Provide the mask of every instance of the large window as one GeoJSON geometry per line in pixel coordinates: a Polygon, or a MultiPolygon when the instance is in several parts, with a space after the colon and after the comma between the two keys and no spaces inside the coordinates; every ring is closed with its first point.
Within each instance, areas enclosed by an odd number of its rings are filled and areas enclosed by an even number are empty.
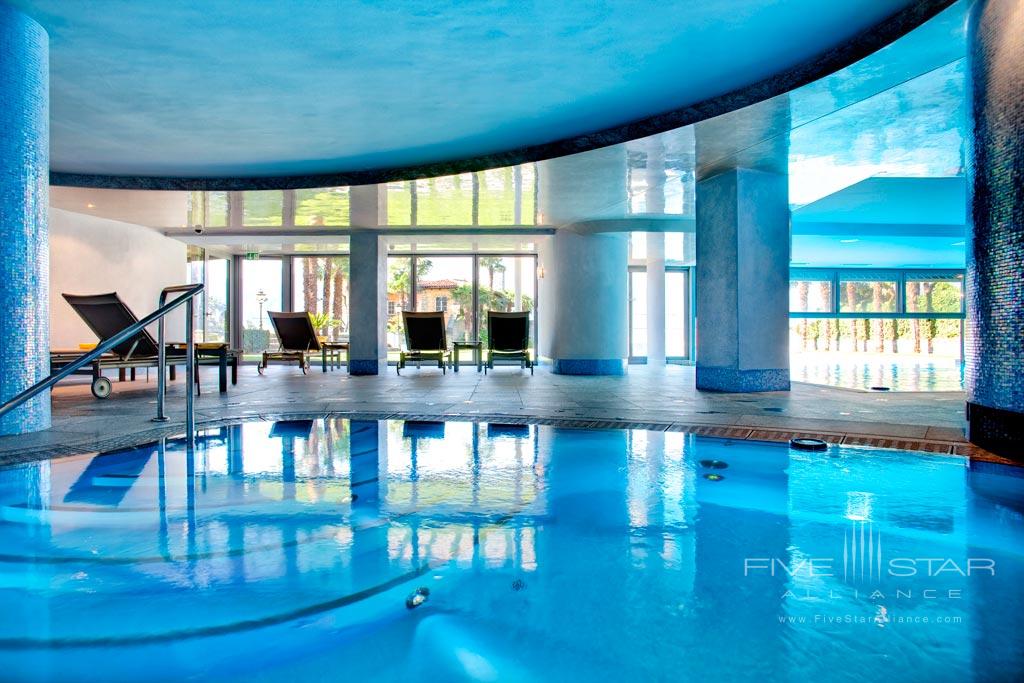
{"type": "Polygon", "coordinates": [[[281,226],[283,219],[283,191],[277,190],[267,191],[248,191],[242,192],[243,211],[243,225],[259,227],[270,226],[281,226]]]}
{"type": "Polygon", "coordinates": [[[194,340],[200,342],[227,342],[229,338],[229,259],[210,256],[205,249],[195,246],[189,246],[187,253],[187,283],[204,283],[204,291],[194,299],[194,340]]]}
{"type": "MultiPolygon", "coordinates": [[[[387,205],[385,224],[393,226],[438,226],[442,227],[535,225],[536,221],[537,172],[534,164],[523,164],[518,166],[408,181],[389,182],[384,185],[387,205]]],[[[227,227],[239,230],[264,227],[342,227],[350,225],[350,187],[325,187],[308,189],[225,192],[190,192],[189,197],[188,226],[227,227]]]]}
{"type": "Polygon", "coordinates": [[[793,269],[790,283],[790,349],[797,353],[862,353],[906,356],[919,354],[954,359],[962,359],[964,305],[963,298],[963,272],[958,270],[896,270],[876,271],[863,269],[813,270],[793,269]]]}
{"type": "Polygon", "coordinates": [[[816,276],[812,274],[804,274],[798,278],[791,278],[789,294],[790,310],[803,313],[810,312],[832,312],[833,298],[833,279],[830,273],[823,273],[816,276]]]}
{"type": "Polygon", "coordinates": [[[648,354],[647,275],[646,271],[636,270],[631,270],[629,274],[629,355],[631,360],[646,359],[648,354]]]}
{"type": "Polygon", "coordinates": [[[402,310],[412,310],[413,257],[389,257],[388,262],[388,278],[387,287],[388,309],[387,336],[388,349],[392,355],[398,352],[402,347],[403,341],[402,310]]]}
{"type": "MultiPolygon", "coordinates": [[[[468,255],[429,254],[412,256],[400,255],[388,257],[388,348],[393,358],[404,345],[401,310],[445,311],[447,341],[481,340],[486,350],[487,338],[487,311],[535,311],[537,304],[536,257],[532,255],[468,255]]],[[[536,318],[532,317],[533,340],[536,340],[536,318]]],[[[469,360],[467,351],[463,360],[469,360]]]]}
{"type": "MultiPolygon", "coordinates": [[[[682,267],[667,267],[665,273],[664,353],[666,361],[682,361],[690,358],[691,307],[690,302],[690,269],[682,267]]],[[[646,362],[649,354],[648,275],[643,266],[632,266],[629,271],[629,355],[631,362],[646,362]]]]}
{"type": "Polygon", "coordinates": [[[445,311],[446,335],[449,342],[466,340],[474,338],[473,281],[473,256],[433,256],[417,258],[417,275],[415,285],[417,311],[445,311]]]}
{"type": "Polygon", "coordinates": [[[241,303],[241,342],[244,353],[252,357],[276,346],[277,342],[267,312],[272,311],[283,311],[283,261],[277,257],[242,261],[241,276],[242,280],[241,303]]]}
{"type": "Polygon", "coordinates": [[[210,257],[207,260],[205,290],[205,314],[204,341],[211,342],[229,342],[229,305],[230,259],[210,257]]]}
{"type": "Polygon", "coordinates": [[[293,223],[297,226],[309,227],[326,226],[346,226],[350,225],[349,200],[349,187],[332,187],[327,188],[295,190],[294,194],[295,210],[293,223]]]}
{"type": "Polygon", "coordinates": [[[690,301],[689,270],[673,270],[666,270],[665,354],[668,360],[684,359],[689,358],[690,341],[689,336],[690,326],[690,301]]]}
{"type": "Polygon", "coordinates": [[[465,226],[474,224],[474,174],[467,173],[458,175],[417,180],[414,184],[417,199],[416,206],[417,213],[415,219],[417,225],[436,226],[465,226]]]}
{"type": "Polygon", "coordinates": [[[854,271],[839,273],[839,311],[843,313],[895,313],[898,308],[897,294],[898,290],[898,280],[888,273],[861,273],[854,271]]]}
{"type": "Polygon", "coordinates": [[[505,312],[522,311],[533,311],[536,298],[535,285],[535,258],[530,256],[482,256],[478,256],[478,283],[479,337],[486,347],[488,339],[487,311],[505,312]]]}
{"type": "Polygon", "coordinates": [[[311,314],[317,333],[331,340],[338,341],[347,339],[349,319],[349,258],[345,256],[323,256],[319,257],[294,257],[292,263],[293,283],[292,287],[293,311],[306,311],[311,314]]]}

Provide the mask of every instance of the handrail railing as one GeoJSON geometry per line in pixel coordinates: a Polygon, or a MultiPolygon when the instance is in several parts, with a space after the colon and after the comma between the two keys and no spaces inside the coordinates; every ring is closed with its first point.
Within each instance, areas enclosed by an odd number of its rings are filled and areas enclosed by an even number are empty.
{"type": "Polygon", "coordinates": [[[98,358],[111,349],[137,334],[150,324],[159,321],[159,335],[158,364],[160,377],[158,384],[158,417],[162,417],[163,403],[164,376],[166,372],[166,352],[163,340],[164,318],[167,314],[186,303],[186,376],[188,383],[186,406],[186,438],[189,446],[194,445],[194,418],[193,397],[194,369],[193,314],[193,298],[205,288],[202,284],[170,286],[162,291],[160,298],[160,305],[155,311],[100,343],[93,349],[0,405],[0,418],[6,414],[98,358]],[[183,295],[165,304],[166,294],[183,291],[183,295]]]}

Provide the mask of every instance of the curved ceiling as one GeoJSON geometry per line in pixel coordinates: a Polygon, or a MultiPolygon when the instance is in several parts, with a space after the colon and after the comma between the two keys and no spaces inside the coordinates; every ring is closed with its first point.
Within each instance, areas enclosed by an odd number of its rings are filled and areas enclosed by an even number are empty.
{"type": "Polygon", "coordinates": [[[907,31],[950,4],[950,0],[784,0],[704,0],[698,3],[646,3],[582,0],[543,3],[487,0],[471,3],[442,0],[385,3],[294,0],[242,3],[232,0],[141,2],[134,0],[12,0],[45,27],[51,36],[51,167],[56,183],[115,187],[200,188],[293,187],[361,183],[495,166],[577,152],[658,132],[728,111],[785,91],[848,64],[907,31]]]}

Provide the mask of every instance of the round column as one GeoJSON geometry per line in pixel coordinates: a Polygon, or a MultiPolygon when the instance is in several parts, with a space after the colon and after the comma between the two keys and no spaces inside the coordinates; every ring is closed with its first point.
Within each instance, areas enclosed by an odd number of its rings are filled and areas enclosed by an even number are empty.
{"type": "Polygon", "coordinates": [[[1021,449],[1024,435],[1024,293],[1024,133],[1024,6],[1017,0],[978,0],[972,10],[968,31],[970,78],[971,139],[974,160],[970,172],[973,234],[968,248],[966,369],[968,404],[969,440],[983,447],[1009,457],[1024,458],[1021,449]]]}
{"type": "MultiPolygon", "coordinates": [[[[0,400],[4,402],[48,374],[49,326],[49,259],[47,222],[49,157],[48,67],[48,35],[33,19],[0,2],[0,284],[0,400]]],[[[48,428],[50,424],[50,399],[47,391],[0,419],[0,434],[16,434],[48,428]]]]}
{"type": "Polygon", "coordinates": [[[553,372],[560,374],[593,375],[618,375],[624,373],[628,350],[627,312],[628,283],[627,279],[628,233],[605,231],[609,220],[625,216],[627,199],[625,150],[618,146],[546,161],[539,164],[540,208],[542,222],[556,228],[556,232],[541,249],[541,265],[545,274],[540,281],[539,306],[542,355],[551,359],[553,372]]]}

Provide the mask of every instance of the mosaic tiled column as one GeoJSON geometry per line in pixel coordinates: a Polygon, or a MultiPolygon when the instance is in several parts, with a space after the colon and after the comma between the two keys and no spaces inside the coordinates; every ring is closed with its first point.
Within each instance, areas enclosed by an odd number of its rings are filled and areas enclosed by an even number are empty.
{"type": "Polygon", "coordinates": [[[790,390],[788,335],[789,229],[788,182],[787,176],[750,169],[730,169],[698,182],[696,199],[697,389],[736,392],[790,390]]]}
{"type": "Polygon", "coordinates": [[[969,437],[972,442],[1006,456],[1024,459],[1024,75],[1024,4],[1017,0],[980,0],[974,5],[969,24],[969,46],[973,152],[971,213],[974,232],[968,249],[966,371],[967,378],[969,437]]]}
{"type": "Polygon", "coordinates": [[[386,210],[383,185],[353,186],[350,191],[350,207],[351,223],[354,228],[366,228],[366,232],[354,232],[350,239],[350,326],[348,371],[352,375],[377,375],[386,369],[387,348],[385,327],[387,319],[386,285],[387,279],[387,249],[382,237],[374,230],[383,222],[381,218],[386,210]]]}
{"type": "MultiPolygon", "coordinates": [[[[48,122],[48,36],[38,22],[0,2],[0,400],[7,400],[45,376],[48,370],[49,318],[47,210],[48,206],[49,137],[48,122]]],[[[0,420],[0,434],[16,434],[44,429],[50,426],[50,397],[47,391],[0,420]]]]}

